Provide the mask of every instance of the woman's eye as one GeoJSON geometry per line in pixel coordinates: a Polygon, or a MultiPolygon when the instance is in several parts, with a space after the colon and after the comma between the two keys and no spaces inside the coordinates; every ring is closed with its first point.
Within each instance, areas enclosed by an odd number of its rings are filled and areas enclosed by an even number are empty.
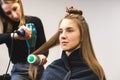
{"type": "Polygon", "coordinates": [[[64,31],[60,30],[59,29],[59,33],[62,33],[64,31]]]}
{"type": "Polygon", "coordinates": [[[17,9],[17,7],[15,7],[14,6],[13,11],[16,11],[17,9]]]}
{"type": "Polygon", "coordinates": [[[5,13],[6,15],[10,15],[12,13],[10,11],[5,13]]]}
{"type": "Polygon", "coordinates": [[[67,30],[67,32],[73,32],[75,30],[67,30]]]}

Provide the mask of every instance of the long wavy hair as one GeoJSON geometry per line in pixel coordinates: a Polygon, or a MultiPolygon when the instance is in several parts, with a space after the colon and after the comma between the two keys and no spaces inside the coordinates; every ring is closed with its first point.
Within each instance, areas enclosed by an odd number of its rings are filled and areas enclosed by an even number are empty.
{"type": "MultiPolygon", "coordinates": [[[[104,80],[105,76],[102,66],[100,65],[95,55],[91,41],[90,37],[89,28],[89,27],[85,19],[82,15],[83,15],[82,11],[74,8],[72,7],[68,8],[66,8],[66,12],[68,13],[64,16],[64,18],[60,20],[60,22],[58,26],[60,26],[61,23],[63,19],[70,19],[75,21],[77,24],[79,28],[81,35],[80,39],[81,38],[80,46],[81,44],[83,58],[87,64],[93,71],[97,76],[98,76],[99,80],[104,80]]],[[[55,46],[59,44],[59,31],[57,32],[45,43],[39,48],[35,51],[34,50],[33,54],[37,55],[46,51],[50,48],[55,46]]],[[[31,72],[28,73],[32,75],[34,71],[32,73],[31,69],[32,71],[32,63],[31,66],[29,68],[31,72]]],[[[33,80],[35,80],[34,78],[33,80]]]]}
{"type": "Polygon", "coordinates": [[[21,13],[20,22],[18,27],[25,24],[25,19],[23,7],[22,2],[21,0],[0,0],[0,15],[2,19],[2,22],[6,22],[8,24],[7,27],[7,32],[10,32],[12,30],[12,26],[10,22],[10,19],[5,15],[3,10],[2,7],[3,4],[8,3],[8,4],[11,3],[18,3],[19,4],[21,9],[21,13]]]}

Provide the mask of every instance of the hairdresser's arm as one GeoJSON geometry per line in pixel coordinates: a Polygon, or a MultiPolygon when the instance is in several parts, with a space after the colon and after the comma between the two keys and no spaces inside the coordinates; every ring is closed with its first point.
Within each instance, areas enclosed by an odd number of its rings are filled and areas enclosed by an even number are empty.
{"type": "Polygon", "coordinates": [[[3,33],[5,34],[0,34],[0,44],[4,43],[9,39],[11,38],[10,35],[12,33],[3,33]]]}
{"type": "Polygon", "coordinates": [[[25,32],[25,36],[23,36],[23,37],[18,35],[17,33],[4,33],[0,34],[0,44],[4,43],[10,39],[12,38],[13,39],[25,40],[31,38],[31,33],[32,33],[30,29],[24,26],[22,26],[17,30],[24,30],[25,32]]]}

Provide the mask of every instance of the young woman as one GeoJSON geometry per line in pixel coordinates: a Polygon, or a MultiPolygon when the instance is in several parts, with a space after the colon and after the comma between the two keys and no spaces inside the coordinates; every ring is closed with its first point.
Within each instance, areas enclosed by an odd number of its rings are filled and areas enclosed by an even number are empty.
{"type": "Polygon", "coordinates": [[[88,25],[85,19],[82,14],[82,11],[77,9],[74,9],[72,6],[71,8],[67,8],[66,13],[67,11],[67,13],[63,19],[62,18],[59,24],[58,31],[58,32],[44,44],[38,49],[32,53],[36,55],[45,51],[54,46],[58,44],[60,44],[63,50],[62,55],[63,56],[59,59],[54,61],[49,65],[48,66],[44,72],[41,80],[105,80],[105,75],[103,69],[99,63],[95,55],[92,45],[89,32],[88,25]]]}
{"type": "MultiPolygon", "coordinates": [[[[13,65],[13,67],[11,73],[11,80],[29,80],[30,78],[28,74],[28,68],[29,64],[27,62],[27,56],[39,47],[46,41],[43,25],[41,21],[38,17],[32,16],[28,16],[24,15],[23,7],[22,4],[21,0],[0,0],[0,16],[1,22],[0,29],[1,27],[0,34],[0,44],[1,44],[5,43],[7,45],[9,53],[10,60],[12,61],[13,65]],[[24,33],[25,31],[24,36],[20,36],[19,34],[13,32],[18,31],[22,31],[23,29],[24,33]],[[25,27],[30,24],[31,24],[32,28],[34,28],[34,32],[29,28],[25,27]],[[32,42],[31,44],[31,40],[34,40],[33,44],[32,42]]],[[[40,79],[44,69],[43,64],[47,63],[46,62],[46,58],[48,54],[48,52],[39,55],[42,61],[38,67],[37,65],[37,72],[38,70],[37,79],[35,80],[40,79]]]]}

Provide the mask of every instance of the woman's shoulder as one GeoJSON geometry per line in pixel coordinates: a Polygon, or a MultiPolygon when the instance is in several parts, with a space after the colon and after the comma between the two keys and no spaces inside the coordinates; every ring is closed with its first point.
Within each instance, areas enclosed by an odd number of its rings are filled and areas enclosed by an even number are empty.
{"type": "Polygon", "coordinates": [[[62,60],[60,59],[53,61],[52,63],[48,65],[46,69],[47,71],[52,70],[53,72],[57,72],[55,71],[59,72],[60,70],[67,71],[64,69],[66,69],[64,64],[62,60]]]}
{"type": "Polygon", "coordinates": [[[48,65],[51,66],[60,66],[64,65],[62,59],[59,59],[55,60],[50,64],[48,65]]]}

